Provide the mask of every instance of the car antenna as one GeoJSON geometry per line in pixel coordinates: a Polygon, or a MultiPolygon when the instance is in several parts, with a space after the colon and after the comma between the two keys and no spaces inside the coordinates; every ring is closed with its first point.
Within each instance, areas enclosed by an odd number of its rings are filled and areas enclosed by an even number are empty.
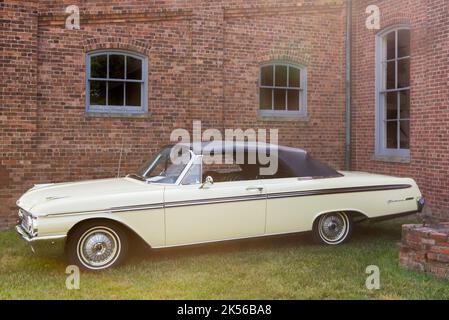
{"type": "Polygon", "coordinates": [[[122,143],[120,151],[119,161],[118,165],[117,176],[118,179],[120,177],[120,173],[122,157],[124,144],[124,136],[122,136],[122,143]]]}

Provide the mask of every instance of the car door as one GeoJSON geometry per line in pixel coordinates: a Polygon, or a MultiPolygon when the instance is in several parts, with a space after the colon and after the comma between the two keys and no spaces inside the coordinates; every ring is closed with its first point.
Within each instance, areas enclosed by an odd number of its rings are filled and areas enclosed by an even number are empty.
{"type": "Polygon", "coordinates": [[[309,196],[310,190],[319,190],[325,183],[326,179],[321,180],[307,179],[300,179],[295,177],[293,178],[269,179],[263,181],[267,191],[267,208],[266,235],[310,231],[312,228],[314,218],[318,212],[329,205],[328,198],[321,196],[309,196]]]}
{"type": "Polygon", "coordinates": [[[166,242],[166,246],[172,246],[232,239],[260,236],[265,233],[266,205],[266,192],[262,181],[258,180],[248,181],[220,182],[206,185],[202,188],[200,184],[166,186],[164,195],[165,209],[166,242]]]}

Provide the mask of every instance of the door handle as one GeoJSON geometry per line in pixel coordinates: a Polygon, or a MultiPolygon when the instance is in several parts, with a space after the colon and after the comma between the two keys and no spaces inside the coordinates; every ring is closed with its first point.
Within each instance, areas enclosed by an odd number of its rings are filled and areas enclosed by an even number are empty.
{"type": "Polygon", "coordinates": [[[248,191],[257,191],[261,192],[265,189],[263,187],[259,186],[252,186],[245,189],[248,191]]]}

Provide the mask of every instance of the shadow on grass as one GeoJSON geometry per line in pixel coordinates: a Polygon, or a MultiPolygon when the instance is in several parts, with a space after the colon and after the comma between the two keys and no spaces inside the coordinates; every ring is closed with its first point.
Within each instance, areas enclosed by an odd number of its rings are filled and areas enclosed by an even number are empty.
{"type": "MultiPolygon", "coordinates": [[[[136,263],[143,262],[147,260],[158,261],[174,260],[181,258],[208,255],[206,256],[220,255],[232,253],[240,253],[245,254],[253,251],[274,250],[282,250],[306,248],[314,248],[318,249],[327,247],[314,244],[312,241],[311,232],[305,233],[293,234],[254,238],[193,245],[159,249],[152,249],[140,240],[136,240],[137,242],[130,253],[129,260],[130,263],[136,263]]],[[[377,223],[363,222],[355,225],[351,240],[343,246],[364,247],[368,247],[377,243],[391,242],[393,244],[401,240],[401,225],[407,223],[413,223],[416,221],[409,218],[377,223]]]]}

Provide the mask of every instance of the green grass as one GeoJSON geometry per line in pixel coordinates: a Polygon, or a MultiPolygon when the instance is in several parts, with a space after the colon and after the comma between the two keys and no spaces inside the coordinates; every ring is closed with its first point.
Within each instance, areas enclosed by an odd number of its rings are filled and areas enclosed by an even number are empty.
{"type": "Polygon", "coordinates": [[[191,247],[134,253],[125,265],[117,269],[96,273],[81,273],[80,290],[67,290],[65,286],[66,277],[65,270],[66,264],[62,256],[55,256],[45,252],[35,256],[23,241],[12,231],[0,232],[0,299],[7,299],[449,299],[449,282],[426,275],[403,269],[398,266],[398,250],[396,245],[400,238],[402,219],[378,224],[363,223],[357,226],[350,243],[337,247],[322,247],[311,244],[306,236],[294,236],[249,240],[191,247]],[[365,268],[369,265],[378,265],[381,273],[381,290],[368,290],[365,286],[365,268]]]}

